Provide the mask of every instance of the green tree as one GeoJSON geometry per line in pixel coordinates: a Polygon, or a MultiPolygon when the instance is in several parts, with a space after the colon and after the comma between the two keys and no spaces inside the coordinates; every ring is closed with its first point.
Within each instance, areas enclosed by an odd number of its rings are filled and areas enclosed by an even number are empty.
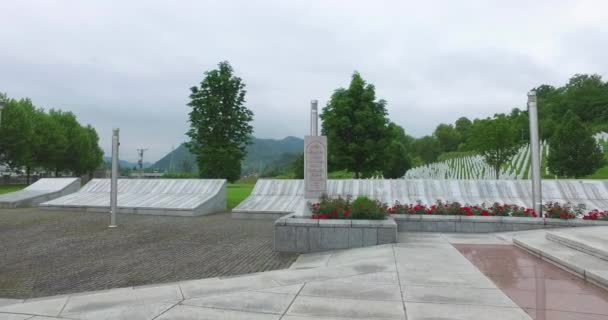
{"type": "Polygon", "coordinates": [[[29,136],[28,139],[27,151],[22,159],[22,166],[25,167],[26,177],[26,184],[30,184],[32,169],[38,166],[37,152],[42,147],[44,130],[42,127],[44,125],[38,122],[38,120],[42,115],[44,111],[36,109],[36,108],[28,97],[27,98],[19,100],[19,104],[32,126],[32,131],[28,131],[29,136]]]}
{"type": "Polygon", "coordinates": [[[61,171],[74,171],[74,173],[78,173],[79,169],[79,164],[80,158],[83,154],[81,153],[88,151],[89,149],[82,140],[83,139],[83,135],[81,131],[81,127],[73,113],[64,111],[51,109],[49,112],[50,117],[61,127],[66,138],[66,143],[63,154],[55,169],[55,174],[57,177],[61,171]]]}
{"type": "MultiPolygon", "coordinates": [[[[468,138],[469,132],[472,125],[472,121],[466,117],[460,117],[455,123],[455,129],[458,133],[460,137],[461,143],[462,144],[466,142],[468,138]]],[[[466,149],[466,146],[462,146],[465,147],[466,149]]],[[[461,146],[458,147],[461,148],[461,146]]]]}
{"type": "Polygon", "coordinates": [[[390,178],[394,179],[403,177],[406,171],[412,167],[412,159],[411,159],[407,149],[408,138],[403,128],[391,122],[388,127],[390,138],[385,158],[385,162],[383,172],[383,176],[386,178],[390,178]]]}
{"type": "Polygon", "coordinates": [[[61,125],[57,120],[46,113],[42,112],[37,112],[35,120],[35,134],[40,140],[34,153],[35,162],[39,166],[51,172],[54,172],[56,168],[60,166],[64,159],[67,145],[67,138],[61,125]]]}
{"type": "Polygon", "coordinates": [[[94,171],[100,167],[103,163],[103,150],[99,146],[99,139],[98,135],[96,131],[90,124],[85,127],[81,127],[81,139],[86,142],[80,142],[87,148],[85,152],[79,154],[80,162],[79,160],[78,171],[81,174],[88,174],[91,178],[94,171]]]}
{"type": "Polygon", "coordinates": [[[384,161],[388,139],[386,101],[376,99],[374,86],[365,82],[358,72],[354,72],[348,89],[340,88],[335,91],[327,105],[323,109],[321,116],[323,123],[322,133],[328,138],[329,158],[330,164],[333,170],[340,170],[345,169],[354,173],[356,178],[368,176],[375,171],[381,171],[384,166],[384,161]]]}
{"type": "Polygon", "coordinates": [[[573,111],[568,111],[551,139],[549,143],[550,152],[547,160],[549,169],[553,174],[561,176],[579,178],[593,173],[603,165],[604,161],[603,154],[597,142],[593,137],[591,131],[584,125],[579,117],[573,111]]]}
{"type": "Polygon", "coordinates": [[[498,179],[501,167],[511,160],[516,153],[520,145],[520,139],[516,128],[512,124],[510,120],[503,114],[499,114],[492,118],[480,120],[475,120],[471,128],[471,134],[469,138],[471,147],[482,155],[485,161],[494,168],[496,180],[498,179]]]}
{"type": "Polygon", "coordinates": [[[302,153],[298,155],[298,156],[293,162],[291,168],[295,178],[298,179],[304,179],[304,154],[302,153]]]}
{"type": "Polygon", "coordinates": [[[241,163],[246,154],[246,146],[250,141],[253,128],[250,123],[253,119],[253,112],[245,106],[245,85],[240,78],[235,76],[233,69],[228,62],[220,62],[217,69],[205,72],[205,77],[198,87],[191,87],[190,103],[188,104],[192,109],[189,114],[190,122],[190,128],[187,134],[192,140],[187,144],[190,151],[196,156],[199,170],[199,175],[203,178],[224,178],[232,182],[239,180],[241,173],[241,163]]]}
{"type": "Polygon", "coordinates": [[[20,100],[8,99],[5,95],[1,95],[0,98],[3,100],[5,107],[2,112],[0,130],[0,162],[8,164],[12,168],[21,168],[32,164],[33,152],[32,145],[34,134],[34,123],[31,112],[27,106],[29,100],[20,100]]]}
{"type": "Polygon", "coordinates": [[[414,152],[418,158],[422,160],[424,164],[427,164],[436,161],[441,153],[441,149],[438,140],[433,136],[425,136],[416,140],[413,144],[414,152]]]}
{"type": "Polygon", "coordinates": [[[456,151],[458,147],[461,142],[461,136],[457,130],[451,125],[445,124],[441,124],[437,126],[434,132],[434,135],[437,139],[441,148],[442,152],[449,152],[456,151]]]}

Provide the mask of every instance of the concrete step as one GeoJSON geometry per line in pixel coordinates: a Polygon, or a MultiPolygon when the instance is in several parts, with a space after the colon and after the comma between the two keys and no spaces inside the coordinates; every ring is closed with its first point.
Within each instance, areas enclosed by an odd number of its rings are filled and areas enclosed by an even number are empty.
{"type": "Polygon", "coordinates": [[[579,230],[568,229],[557,231],[553,231],[547,232],[546,237],[547,239],[558,243],[576,250],[581,251],[601,259],[608,261],[608,228],[602,227],[592,227],[588,228],[583,228],[579,230]]]}
{"type": "Polygon", "coordinates": [[[513,244],[567,271],[603,288],[608,290],[608,261],[599,258],[578,250],[565,246],[560,243],[547,239],[546,232],[540,231],[536,233],[513,237],[513,244]]]}

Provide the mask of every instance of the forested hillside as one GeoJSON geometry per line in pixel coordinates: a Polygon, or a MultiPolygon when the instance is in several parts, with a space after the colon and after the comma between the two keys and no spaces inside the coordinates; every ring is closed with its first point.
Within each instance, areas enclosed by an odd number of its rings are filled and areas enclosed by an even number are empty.
{"type": "MultiPolygon", "coordinates": [[[[261,174],[265,171],[274,171],[276,166],[285,162],[291,162],[297,155],[303,151],[303,140],[295,137],[287,137],[281,140],[271,139],[264,139],[252,138],[252,143],[246,147],[247,153],[242,165],[242,169],[243,175],[255,173],[261,174]]],[[[186,146],[183,144],[168,154],[155,163],[151,168],[159,170],[163,172],[186,173],[192,173],[197,172],[196,158],[190,152],[186,146]]]]}

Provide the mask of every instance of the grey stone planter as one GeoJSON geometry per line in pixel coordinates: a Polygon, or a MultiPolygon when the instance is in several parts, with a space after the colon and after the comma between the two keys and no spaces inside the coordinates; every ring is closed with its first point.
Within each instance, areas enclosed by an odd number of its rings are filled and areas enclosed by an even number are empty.
{"type": "Polygon", "coordinates": [[[601,225],[608,226],[608,221],[604,221],[575,219],[567,220],[547,218],[508,217],[488,216],[453,216],[396,214],[392,216],[397,224],[400,232],[410,231],[425,232],[478,233],[501,232],[540,229],[571,227],[579,227],[601,225]]]}
{"type": "Polygon", "coordinates": [[[274,250],[281,252],[295,252],[300,253],[315,252],[338,249],[356,248],[397,242],[397,223],[390,217],[385,220],[352,220],[348,219],[342,220],[320,220],[305,218],[297,218],[293,213],[274,221],[274,250]]]}

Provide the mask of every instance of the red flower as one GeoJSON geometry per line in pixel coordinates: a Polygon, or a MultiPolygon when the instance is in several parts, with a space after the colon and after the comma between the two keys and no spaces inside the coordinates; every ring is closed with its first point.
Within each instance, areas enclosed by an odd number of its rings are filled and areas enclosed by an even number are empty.
{"type": "Polygon", "coordinates": [[[350,211],[345,211],[344,214],[344,215],[347,219],[350,215],[350,211]]]}

